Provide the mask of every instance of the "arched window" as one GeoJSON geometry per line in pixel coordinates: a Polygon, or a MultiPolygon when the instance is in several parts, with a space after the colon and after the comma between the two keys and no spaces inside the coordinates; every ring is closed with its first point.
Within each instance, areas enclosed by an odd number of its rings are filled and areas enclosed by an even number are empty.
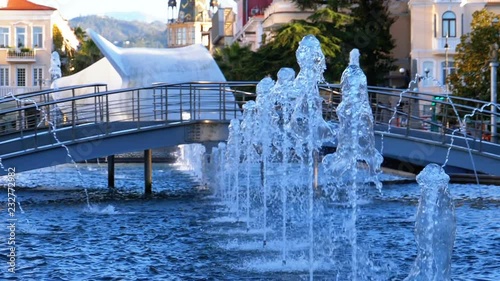
{"type": "Polygon", "coordinates": [[[443,14],[442,19],[442,36],[445,37],[456,37],[456,17],[454,13],[450,11],[448,11],[443,14]]]}

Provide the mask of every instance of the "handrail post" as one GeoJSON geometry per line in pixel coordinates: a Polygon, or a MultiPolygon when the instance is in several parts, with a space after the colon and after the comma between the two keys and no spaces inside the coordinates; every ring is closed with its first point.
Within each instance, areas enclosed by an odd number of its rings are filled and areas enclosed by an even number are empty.
{"type": "Polygon", "coordinates": [[[98,110],[97,97],[94,97],[94,115],[95,119],[94,122],[97,123],[97,114],[98,110]]]}
{"type": "Polygon", "coordinates": [[[76,119],[76,105],[75,94],[74,89],[72,89],[72,98],[73,96],[72,103],[72,134],[73,140],[75,139],[75,135],[76,119]]]}
{"type": "MultiPolygon", "coordinates": [[[[183,121],[182,112],[182,85],[181,88],[179,92],[179,110],[180,120],[183,121]]],[[[189,87],[191,87],[191,84],[189,84],[189,87]]]]}
{"type": "Polygon", "coordinates": [[[224,119],[222,120],[226,120],[226,85],[224,85],[224,92],[222,96],[222,107],[224,110],[224,119]]]}
{"type": "Polygon", "coordinates": [[[168,89],[166,85],[164,89],[165,93],[165,121],[167,124],[168,120],[168,89]]]}
{"type": "Polygon", "coordinates": [[[190,115],[191,121],[193,118],[194,113],[193,108],[193,88],[194,88],[191,83],[190,85],[189,98],[190,115]]]}
{"type": "Polygon", "coordinates": [[[141,114],[140,109],[140,90],[137,90],[137,125],[139,130],[141,126],[140,125],[140,112],[141,114]]]}
{"type": "Polygon", "coordinates": [[[132,100],[132,121],[136,120],[135,119],[135,104],[134,91],[131,92],[132,100]]]}
{"type": "Polygon", "coordinates": [[[106,133],[108,136],[110,127],[109,110],[109,94],[106,94],[105,99],[106,97],[106,133]]]}
{"type": "Polygon", "coordinates": [[[408,97],[408,112],[407,121],[406,136],[409,136],[410,134],[410,129],[412,122],[411,107],[412,109],[413,103],[413,98],[408,97]]]}
{"type": "MultiPolygon", "coordinates": [[[[198,96],[198,119],[201,119],[201,112],[202,114],[201,105],[202,93],[200,92],[198,96]]],[[[208,97],[208,94],[207,95],[208,97]]]]}
{"type": "Polygon", "coordinates": [[[76,109],[76,105],[75,100],[72,100],[72,110],[71,114],[72,118],[72,133],[73,139],[75,138],[75,134],[76,120],[75,121],[76,117],[76,112],[75,114],[76,109]]]}
{"type": "Polygon", "coordinates": [[[223,84],[219,83],[219,120],[222,120],[222,85],[223,84]]]}

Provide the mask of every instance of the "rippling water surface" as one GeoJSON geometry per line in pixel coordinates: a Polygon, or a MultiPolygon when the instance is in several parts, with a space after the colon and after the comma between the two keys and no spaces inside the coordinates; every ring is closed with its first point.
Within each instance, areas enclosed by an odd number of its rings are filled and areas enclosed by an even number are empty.
{"type": "MultiPolygon", "coordinates": [[[[106,165],[83,164],[76,170],[73,164],[16,174],[17,200],[20,204],[16,210],[16,274],[9,273],[7,262],[9,230],[3,226],[0,231],[1,266],[0,279],[4,280],[16,277],[20,280],[258,280],[305,280],[309,279],[307,258],[303,253],[307,247],[307,239],[301,239],[300,230],[289,236],[290,258],[284,266],[280,257],[281,242],[279,232],[269,228],[269,243],[263,248],[260,229],[246,230],[244,220],[237,221],[213,195],[186,172],[180,171],[176,166],[165,164],[154,164],[154,195],[149,198],[143,197],[142,164],[119,164],[116,168],[116,192],[109,192],[106,187],[106,165]],[[84,187],[89,192],[89,207],[84,187]]],[[[367,247],[367,253],[374,264],[366,265],[374,275],[368,280],[402,280],[408,272],[416,253],[413,231],[415,211],[418,203],[419,189],[416,184],[393,185],[385,184],[382,194],[371,195],[361,201],[358,217],[358,237],[367,247]]],[[[500,280],[500,186],[453,185],[449,186],[456,203],[457,230],[452,269],[454,280],[500,280]]],[[[331,271],[319,261],[315,266],[315,280],[342,280],[341,275],[331,271]]],[[[6,199],[2,201],[4,225],[7,225],[6,199]]],[[[321,220],[317,220],[317,228],[321,229],[321,220]]]]}

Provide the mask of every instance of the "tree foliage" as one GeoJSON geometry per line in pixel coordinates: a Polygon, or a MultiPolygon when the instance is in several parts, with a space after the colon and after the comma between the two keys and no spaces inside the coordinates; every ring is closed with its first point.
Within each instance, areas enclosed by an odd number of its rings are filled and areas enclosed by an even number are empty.
{"type": "Polygon", "coordinates": [[[72,73],[71,68],[72,70],[71,62],[74,56],[74,50],[66,43],[61,31],[57,26],[58,25],[53,25],[53,51],[57,51],[59,55],[61,62],[61,70],[63,77],[72,73]]]}
{"type": "Polygon", "coordinates": [[[297,72],[300,70],[296,61],[296,57],[295,53],[303,37],[309,34],[315,35],[321,43],[323,53],[328,58],[334,58],[340,51],[339,39],[323,28],[324,26],[303,20],[295,20],[281,27],[276,31],[272,40],[268,43],[262,46],[257,52],[257,56],[259,64],[259,70],[263,73],[275,76],[281,67],[291,67],[297,72]]]}
{"type": "Polygon", "coordinates": [[[75,73],[80,71],[86,68],[99,60],[104,57],[100,50],[94,42],[94,41],[89,38],[88,37],[85,31],[82,30],[81,27],[76,27],[74,32],[78,39],[80,44],[79,45],[78,50],[76,50],[74,57],[71,63],[72,67],[72,72],[75,73]]]}
{"type": "Polygon", "coordinates": [[[256,80],[253,73],[254,69],[253,58],[255,55],[251,50],[249,46],[241,46],[238,42],[234,42],[234,43],[230,45],[220,49],[216,49],[213,56],[219,67],[223,73],[226,79],[230,81],[241,81],[256,80]]]}
{"type": "MultiPolygon", "coordinates": [[[[248,77],[255,77],[257,72],[257,79],[251,80],[259,80],[268,75],[275,76],[281,67],[292,67],[296,72],[300,70],[296,61],[295,53],[302,38],[309,34],[315,35],[321,43],[322,50],[326,58],[327,69],[324,74],[325,79],[330,82],[338,82],[344,69],[347,65],[349,53],[353,48],[359,48],[362,55],[361,65],[368,77],[370,85],[382,84],[388,71],[393,69],[391,52],[394,47],[394,41],[388,31],[394,20],[388,16],[388,12],[383,0],[358,0],[359,5],[348,11],[352,1],[342,0],[294,0],[293,2],[301,9],[314,9],[313,13],[305,20],[294,20],[282,26],[270,34],[270,39],[255,52],[247,56],[232,56],[232,64],[239,65],[238,60],[244,59],[248,70],[254,71],[253,75],[243,70],[238,73],[248,73],[248,77]]],[[[232,69],[220,64],[220,60],[216,58],[227,79],[234,75],[226,73],[232,69]]]]}
{"type": "Polygon", "coordinates": [[[471,32],[462,36],[456,50],[456,55],[454,56],[456,71],[448,77],[451,88],[454,95],[469,98],[477,99],[486,101],[490,101],[490,83],[491,75],[489,67],[489,63],[491,60],[491,49],[494,43],[498,43],[500,30],[500,24],[493,24],[493,18],[500,18],[498,14],[493,13],[483,9],[479,11],[474,12],[471,27],[471,32]]]}
{"type": "Polygon", "coordinates": [[[64,39],[62,34],[60,30],[57,26],[58,25],[53,25],[53,39],[54,49],[57,50],[61,50],[63,49],[63,45],[64,39]]]}
{"type": "Polygon", "coordinates": [[[360,64],[366,74],[369,85],[383,85],[386,80],[386,76],[390,71],[395,69],[394,62],[391,53],[395,46],[395,43],[390,32],[390,27],[396,20],[390,17],[386,3],[388,1],[380,0],[358,0],[356,7],[352,9],[352,15],[354,19],[348,27],[347,40],[345,40],[345,48],[348,50],[355,48],[359,49],[361,55],[360,60],[360,64]]]}

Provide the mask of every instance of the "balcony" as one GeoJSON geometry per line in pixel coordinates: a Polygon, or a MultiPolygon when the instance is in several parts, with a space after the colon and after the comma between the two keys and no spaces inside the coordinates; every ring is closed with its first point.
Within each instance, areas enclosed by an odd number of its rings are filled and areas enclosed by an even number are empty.
{"type": "Polygon", "coordinates": [[[226,42],[221,40],[226,38],[230,38],[229,42],[231,42],[234,35],[233,29],[235,22],[235,15],[232,10],[233,9],[227,8],[219,8],[212,18],[211,40],[214,45],[225,45],[220,42],[226,42]]]}
{"type": "Polygon", "coordinates": [[[289,0],[275,0],[265,9],[264,14],[263,29],[266,31],[273,31],[287,23],[288,23],[292,20],[305,20],[311,15],[313,11],[309,10],[305,10],[303,11],[296,7],[294,3],[289,0]]]}
{"type": "Polygon", "coordinates": [[[19,62],[23,63],[30,62],[36,62],[36,56],[35,51],[27,48],[23,48],[19,49],[9,49],[7,52],[6,61],[9,62],[19,62]]]}
{"type": "Polygon", "coordinates": [[[445,55],[446,53],[446,49],[445,47],[447,43],[448,45],[448,53],[451,54],[455,54],[457,45],[460,43],[460,38],[456,37],[452,38],[435,38],[433,41],[433,53],[436,55],[445,55]]]}

